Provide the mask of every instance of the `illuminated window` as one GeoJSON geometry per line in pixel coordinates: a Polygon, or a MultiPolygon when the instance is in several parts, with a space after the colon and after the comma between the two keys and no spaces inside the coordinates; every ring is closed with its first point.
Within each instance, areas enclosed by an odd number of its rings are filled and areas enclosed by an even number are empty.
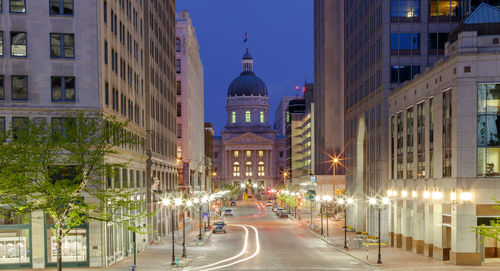
{"type": "Polygon", "coordinates": [[[233,151],[233,157],[237,158],[238,156],[239,158],[239,151],[233,151]]]}
{"type": "Polygon", "coordinates": [[[260,161],[262,162],[258,162],[258,176],[265,176],[265,169],[264,162],[260,161]]]}
{"type": "Polygon", "coordinates": [[[246,157],[251,157],[252,155],[252,151],[248,150],[246,152],[246,157]]]}
{"type": "Polygon", "coordinates": [[[263,157],[264,155],[264,151],[260,150],[259,152],[258,150],[258,155],[259,157],[263,157]]]}
{"type": "Polygon", "coordinates": [[[433,0],[429,1],[429,12],[430,16],[459,16],[461,15],[459,3],[459,0],[433,0]]]}
{"type": "Polygon", "coordinates": [[[236,122],[236,112],[233,111],[231,114],[231,122],[234,123],[236,122]]]}
{"type": "Polygon", "coordinates": [[[238,162],[234,162],[233,165],[233,176],[238,177],[240,176],[240,164],[238,162]]]}
{"type": "Polygon", "coordinates": [[[245,114],[245,119],[247,123],[251,122],[251,113],[250,111],[246,111],[245,114]]]}
{"type": "Polygon", "coordinates": [[[252,162],[246,162],[246,167],[245,176],[250,177],[253,175],[253,171],[252,162]]]}
{"type": "Polygon", "coordinates": [[[264,113],[263,111],[260,111],[260,122],[263,123],[265,122],[265,118],[264,113]]]}

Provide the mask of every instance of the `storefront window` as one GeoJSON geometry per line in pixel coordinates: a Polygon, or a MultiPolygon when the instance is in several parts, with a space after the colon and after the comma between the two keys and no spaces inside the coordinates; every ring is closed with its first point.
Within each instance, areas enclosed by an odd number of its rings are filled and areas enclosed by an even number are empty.
{"type": "Polygon", "coordinates": [[[477,155],[478,159],[477,172],[477,176],[500,176],[500,92],[500,84],[478,84],[478,111],[477,134],[477,155]]]}
{"type": "Polygon", "coordinates": [[[13,213],[6,213],[2,216],[0,216],[0,269],[9,268],[30,267],[31,265],[30,219],[30,214],[22,215],[17,215],[13,213]]]}
{"type": "MultiPolygon", "coordinates": [[[[76,228],[71,230],[67,236],[63,238],[62,245],[62,262],[82,262],[87,261],[87,232],[86,228],[76,228]]],[[[48,262],[57,262],[57,244],[55,234],[53,229],[49,228],[47,231],[47,258],[48,262]]]]}
{"type": "Polygon", "coordinates": [[[0,227],[0,270],[2,265],[7,264],[15,264],[30,263],[30,236],[29,229],[7,229],[0,227]]]}

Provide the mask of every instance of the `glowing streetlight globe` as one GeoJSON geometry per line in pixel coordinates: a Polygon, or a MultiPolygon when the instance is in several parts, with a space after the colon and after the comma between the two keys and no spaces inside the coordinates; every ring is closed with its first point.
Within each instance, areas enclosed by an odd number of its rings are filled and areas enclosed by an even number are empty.
{"type": "Polygon", "coordinates": [[[354,202],[353,198],[347,198],[347,204],[352,204],[354,202]]]}
{"type": "Polygon", "coordinates": [[[374,198],[370,198],[369,201],[370,206],[371,205],[375,205],[376,203],[376,199],[374,198]]]}
{"type": "Polygon", "coordinates": [[[189,201],[186,201],[186,206],[190,207],[191,205],[192,207],[193,203],[191,200],[187,200],[189,201]]]}
{"type": "Polygon", "coordinates": [[[174,202],[176,206],[180,206],[182,203],[182,199],[180,198],[176,198],[174,201],[174,202]]]}
{"type": "Polygon", "coordinates": [[[170,205],[170,199],[166,198],[162,200],[162,203],[165,207],[166,206],[170,205]]]}

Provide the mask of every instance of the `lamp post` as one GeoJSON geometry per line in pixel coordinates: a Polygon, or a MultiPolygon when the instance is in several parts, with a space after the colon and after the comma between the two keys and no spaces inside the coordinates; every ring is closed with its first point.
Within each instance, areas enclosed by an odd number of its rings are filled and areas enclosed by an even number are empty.
{"type": "Polygon", "coordinates": [[[378,257],[377,264],[382,264],[381,257],[381,210],[382,208],[390,203],[389,199],[385,197],[380,200],[377,200],[377,199],[373,197],[369,199],[369,204],[372,206],[376,206],[378,210],[378,257]]]}
{"type": "MultiPolygon", "coordinates": [[[[209,197],[206,195],[205,194],[202,198],[200,207],[201,206],[203,206],[203,204],[209,203],[209,197]]],[[[206,232],[206,228],[204,220],[203,223],[204,227],[203,228],[205,234],[206,232]]],[[[201,207],[201,212],[203,209],[203,207],[201,207]]],[[[207,214],[209,215],[209,211],[210,213],[209,209],[207,214]]],[[[211,206],[208,206],[208,210],[210,207],[211,206]]]]}
{"type": "Polygon", "coordinates": [[[193,202],[195,205],[199,205],[199,232],[198,239],[200,240],[202,239],[201,226],[201,219],[202,207],[200,201],[200,199],[196,197],[193,200],[193,202]]]}
{"type": "Polygon", "coordinates": [[[321,199],[327,203],[326,221],[326,237],[330,236],[329,235],[328,217],[328,208],[329,204],[332,200],[333,199],[332,196],[328,195],[324,195],[321,199]]]}
{"type": "Polygon", "coordinates": [[[185,258],[187,257],[187,254],[185,242],[185,230],[186,226],[185,217],[185,208],[189,208],[192,206],[192,202],[191,200],[187,200],[185,203],[185,204],[183,207],[183,240],[182,244],[183,248],[182,257],[185,258]]]}
{"type": "Polygon", "coordinates": [[[345,201],[344,198],[340,198],[338,201],[340,205],[344,205],[344,243],[344,248],[347,249],[348,249],[346,234],[347,226],[347,206],[353,203],[353,199],[351,198],[347,198],[345,201]]]}
{"type": "Polygon", "coordinates": [[[172,254],[171,265],[175,265],[176,264],[175,259],[175,244],[174,225],[174,209],[173,204],[169,198],[165,198],[162,200],[162,204],[167,207],[168,206],[170,206],[171,210],[171,223],[172,241],[172,254]]]}

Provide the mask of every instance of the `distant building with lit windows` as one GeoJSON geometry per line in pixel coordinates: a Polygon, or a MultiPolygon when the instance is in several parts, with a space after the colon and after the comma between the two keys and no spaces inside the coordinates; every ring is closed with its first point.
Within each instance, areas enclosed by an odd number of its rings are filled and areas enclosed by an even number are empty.
{"type": "Polygon", "coordinates": [[[229,86],[226,103],[227,123],[220,137],[214,137],[214,170],[218,174],[214,177],[219,184],[243,184],[249,191],[256,186],[272,186],[279,183],[282,179],[281,172],[285,170],[285,155],[284,138],[277,138],[275,130],[271,128],[268,121],[269,105],[269,99],[267,87],[263,81],[253,73],[253,59],[247,50],[242,59],[242,72],[229,86]]]}

